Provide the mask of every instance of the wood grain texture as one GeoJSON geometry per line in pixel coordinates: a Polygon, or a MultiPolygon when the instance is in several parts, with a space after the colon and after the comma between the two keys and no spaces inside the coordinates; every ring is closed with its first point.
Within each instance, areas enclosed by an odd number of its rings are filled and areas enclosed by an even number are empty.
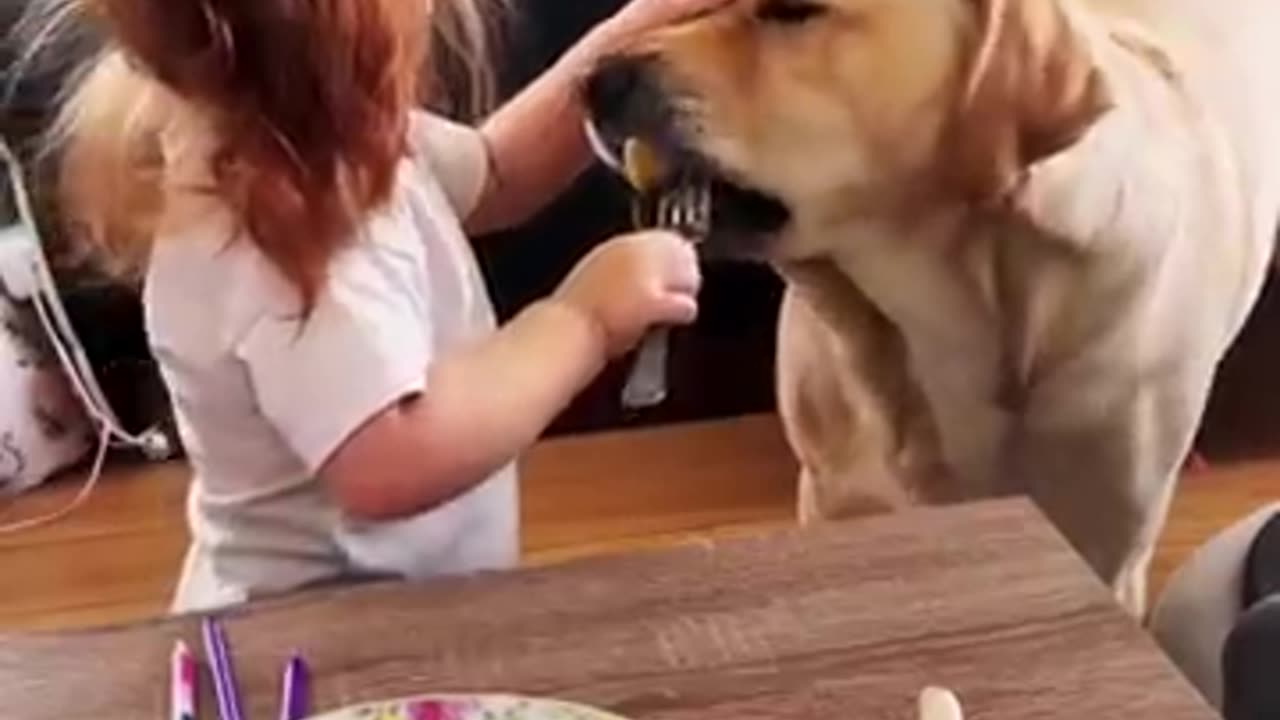
{"type": "MultiPolygon", "coordinates": [[[[757,416],[647,430],[556,439],[537,446],[525,462],[523,482],[523,520],[526,563],[540,565],[577,557],[658,547],[690,539],[715,539],[790,525],[793,519],[795,466],[774,416],[757,416]]],[[[0,539],[0,577],[7,579],[0,597],[0,630],[63,629],[141,620],[165,612],[187,539],[183,506],[188,473],[184,465],[117,468],[106,477],[90,503],[66,521],[41,530],[0,539]]],[[[1153,588],[1162,587],[1169,573],[1210,535],[1280,496],[1280,462],[1256,462],[1209,469],[1189,476],[1181,488],[1153,567],[1153,588]]],[[[60,507],[75,493],[75,477],[0,507],[0,524],[60,507]]]]}
{"type": "MultiPolygon", "coordinates": [[[[693,546],[656,553],[585,560],[549,568],[418,586],[378,586],[330,592],[239,610],[227,622],[250,717],[271,717],[275,710],[279,665],[291,648],[300,648],[314,664],[318,707],[432,691],[517,691],[588,702],[637,718],[660,720],[910,718],[913,697],[925,684],[940,683],[959,691],[975,719],[1063,720],[1085,718],[1208,720],[1213,716],[1136,626],[1124,618],[1099,583],[1030,506],[1013,500],[948,510],[924,510],[804,532],[693,546]]],[[[6,716],[34,720],[70,717],[125,718],[161,717],[165,711],[167,658],[176,637],[197,642],[195,619],[183,618],[128,629],[63,636],[0,637],[0,690],[6,716]]]]}
{"type": "MultiPolygon", "coordinates": [[[[65,520],[30,532],[0,537],[0,575],[6,583],[0,595],[0,627],[36,629],[73,627],[147,617],[164,611],[173,589],[187,539],[184,505],[188,474],[182,465],[123,467],[107,474],[88,503],[65,520]]],[[[0,525],[43,515],[64,507],[79,490],[80,477],[70,477],[0,507],[0,525]]]]}

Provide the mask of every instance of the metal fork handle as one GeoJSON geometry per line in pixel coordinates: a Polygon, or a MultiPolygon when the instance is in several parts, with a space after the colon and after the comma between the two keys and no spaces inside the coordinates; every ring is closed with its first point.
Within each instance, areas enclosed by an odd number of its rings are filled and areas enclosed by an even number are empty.
{"type": "Polygon", "coordinates": [[[656,407],[664,402],[668,393],[667,372],[669,349],[670,329],[661,326],[650,331],[643,340],[622,394],[622,402],[625,409],[634,411],[656,407]]]}
{"type": "MultiPolygon", "coordinates": [[[[650,330],[642,342],[621,398],[624,409],[631,411],[650,409],[662,404],[668,396],[668,364],[671,328],[658,327],[650,330]]],[[[710,219],[710,196],[705,189],[693,196],[688,191],[674,201],[669,198],[662,198],[657,209],[656,226],[683,231],[693,238],[703,234],[710,219]]]]}

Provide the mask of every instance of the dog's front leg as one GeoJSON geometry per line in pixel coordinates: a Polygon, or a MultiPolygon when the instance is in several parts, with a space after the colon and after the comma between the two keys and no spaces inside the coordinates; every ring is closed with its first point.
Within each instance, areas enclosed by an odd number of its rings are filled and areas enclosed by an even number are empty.
{"type": "Polygon", "coordinates": [[[930,413],[909,372],[905,348],[897,332],[845,277],[826,264],[813,263],[787,268],[789,288],[784,301],[779,329],[778,386],[779,409],[788,439],[801,464],[798,512],[803,523],[891,510],[929,498],[932,489],[941,485],[946,475],[930,413]]]}
{"type": "Polygon", "coordinates": [[[1205,404],[1212,377],[1210,369],[1177,368],[1125,378],[1102,370],[1067,373],[1031,393],[1031,404],[1009,431],[1006,476],[1024,485],[1034,499],[1105,582],[1111,586],[1122,605],[1137,617],[1144,615],[1147,599],[1147,575],[1153,552],[1165,522],[1182,463],[1192,443],[1205,404]]]}

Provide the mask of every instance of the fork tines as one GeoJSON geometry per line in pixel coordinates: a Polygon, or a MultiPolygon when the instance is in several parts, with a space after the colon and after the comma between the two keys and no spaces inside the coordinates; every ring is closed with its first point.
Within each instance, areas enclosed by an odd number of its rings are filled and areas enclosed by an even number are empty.
{"type": "Polygon", "coordinates": [[[655,219],[655,225],[660,228],[671,229],[687,236],[694,242],[701,241],[710,231],[712,203],[710,184],[703,181],[690,181],[681,184],[674,189],[661,195],[658,200],[655,219]]]}
{"type": "MultiPolygon", "coordinates": [[[[675,231],[696,244],[702,241],[710,232],[712,220],[712,198],[710,182],[688,179],[673,189],[663,193],[656,200],[653,226],[675,231]]],[[[623,390],[622,401],[625,408],[635,410],[657,406],[667,397],[667,361],[669,349],[669,328],[654,328],[641,344],[635,364],[623,390]]],[[[638,228],[644,217],[647,206],[644,197],[637,195],[633,209],[638,228]]]]}

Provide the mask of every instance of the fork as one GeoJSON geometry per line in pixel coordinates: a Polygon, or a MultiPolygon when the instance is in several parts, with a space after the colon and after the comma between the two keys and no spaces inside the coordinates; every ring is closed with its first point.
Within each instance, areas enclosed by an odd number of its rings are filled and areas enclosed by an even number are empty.
{"type": "MultiPolygon", "coordinates": [[[[632,369],[622,393],[622,403],[625,409],[633,411],[656,407],[666,399],[668,392],[667,370],[670,340],[670,328],[659,327],[651,330],[642,342],[632,369]]],[[[700,243],[710,231],[712,208],[710,185],[706,181],[682,183],[678,188],[659,197],[654,217],[653,227],[675,231],[683,235],[696,245],[700,243]]],[[[633,220],[638,227],[645,225],[643,198],[637,195],[633,207],[633,220]]]]}

